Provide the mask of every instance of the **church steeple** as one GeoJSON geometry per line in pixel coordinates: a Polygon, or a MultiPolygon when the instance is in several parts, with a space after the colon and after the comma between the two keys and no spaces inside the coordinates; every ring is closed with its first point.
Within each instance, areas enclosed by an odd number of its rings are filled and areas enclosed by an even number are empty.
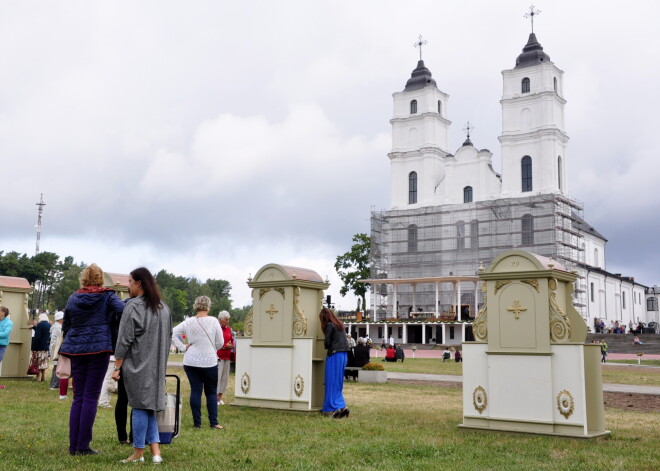
{"type": "Polygon", "coordinates": [[[518,69],[533,66],[545,62],[549,62],[550,58],[543,50],[543,48],[536,38],[535,33],[532,32],[529,37],[527,44],[523,47],[523,52],[517,57],[515,69],[518,69]]]}
{"type": "Polygon", "coordinates": [[[407,92],[423,88],[427,86],[432,86],[437,87],[436,81],[432,77],[431,71],[425,66],[424,61],[420,59],[418,62],[417,66],[413,71],[410,79],[406,83],[405,89],[403,90],[407,92]]]}
{"type": "Polygon", "coordinates": [[[421,47],[427,42],[420,36],[414,47],[420,47],[419,60],[403,91],[394,93],[394,107],[392,119],[392,150],[388,155],[391,162],[392,190],[392,208],[401,208],[432,204],[437,186],[444,167],[443,159],[448,155],[448,130],[451,123],[447,118],[448,95],[439,90],[430,70],[425,66],[421,53],[421,47]]]}

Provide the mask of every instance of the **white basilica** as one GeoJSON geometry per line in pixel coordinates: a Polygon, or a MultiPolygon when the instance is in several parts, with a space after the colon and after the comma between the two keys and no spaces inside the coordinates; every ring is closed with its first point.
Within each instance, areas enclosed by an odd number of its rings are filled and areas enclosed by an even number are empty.
{"type": "Polygon", "coordinates": [[[517,248],[552,258],[579,275],[574,296],[575,305],[593,331],[594,318],[628,323],[657,321],[657,306],[647,287],[628,277],[606,271],[605,246],[607,240],[584,220],[582,204],[569,197],[567,167],[569,138],[565,128],[563,83],[565,73],[554,64],[532,32],[513,68],[503,71],[501,154],[502,174],[493,170],[491,150],[475,148],[469,137],[453,154],[448,147],[449,115],[449,95],[439,89],[429,70],[421,59],[402,91],[394,93],[392,125],[391,176],[391,202],[389,210],[372,212],[371,224],[373,265],[372,276],[371,318],[352,326],[354,332],[377,338],[392,335],[397,342],[419,342],[456,343],[470,339],[470,324],[482,300],[475,277],[480,266],[486,267],[502,250],[517,248]]]}

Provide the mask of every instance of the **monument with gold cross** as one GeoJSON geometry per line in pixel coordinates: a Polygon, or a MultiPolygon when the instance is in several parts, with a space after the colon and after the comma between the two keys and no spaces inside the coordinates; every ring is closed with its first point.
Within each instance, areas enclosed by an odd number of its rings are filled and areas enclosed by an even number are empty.
{"type": "Polygon", "coordinates": [[[587,438],[609,434],[605,429],[599,345],[585,344],[587,329],[585,322],[572,304],[572,294],[577,274],[569,271],[556,261],[521,250],[509,250],[499,255],[486,270],[480,269],[484,302],[473,324],[474,342],[463,342],[463,428],[469,428],[547,434],[587,438]]]}
{"type": "Polygon", "coordinates": [[[324,291],[330,285],[312,270],[275,264],[268,264],[261,268],[254,277],[248,280],[248,285],[252,290],[253,305],[244,323],[244,335],[237,338],[236,351],[235,405],[305,411],[317,411],[323,406],[325,354],[323,339],[318,317],[321,309],[324,291]]]}

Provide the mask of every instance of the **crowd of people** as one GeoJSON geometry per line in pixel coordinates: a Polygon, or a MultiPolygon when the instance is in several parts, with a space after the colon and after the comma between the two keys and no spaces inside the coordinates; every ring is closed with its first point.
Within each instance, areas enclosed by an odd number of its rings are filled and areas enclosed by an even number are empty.
{"type": "MultiPolygon", "coordinates": [[[[171,312],[162,300],[155,278],[144,266],[133,270],[128,277],[128,299],[122,301],[113,288],[104,288],[104,273],[98,265],[92,264],[84,269],[80,278],[80,288],[70,296],[63,311],[56,311],[52,325],[45,311],[32,326],[32,355],[28,372],[34,375],[37,382],[45,381],[50,358],[53,366],[49,387],[58,391],[60,400],[68,399],[68,388],[74,389],[69,416],[69,454],[78,456],[100,454],[91,445],[98,407],[110,407],[110,390],[116,391],[115,418],[118,442],[133,446],[133,453],[120,462],[145,462],[145,449],[149,446],[152,463],[159,464],[162,460],[156,413],[166,408],[166,370],[171,344],[184,351],[184,369],[191,385],[190,404],[195,426],[201,426],[201,394],[204,389],[211,428],[222,429],[217,420],[217,409],[226,390],[230,363],[234,354],[235,335],[229,326],[230,314],[222,310],[217,318],[209,316],[212,301],[204,295],[194,301],[195,315],[173,329],[171,312]],[[181,343],[181,337],[186,338],[187,344],[181,343]],[[130,406],[130,422],[127,413],[130,406]]],[[[13,327],[8,308],[0,305],[0,364],[3,359],[13,327]]]]}
{"type": "MultiPolygon", "coordinates": [[[[104,273],[98,265],[92,264],[83,270],[80,279],[81,288],[71,295],[64,310],[55,312],[53,325],[44,311],[33,325],[32,354],[30,366],[37,382],[45,381],[50,358],[53,364],[50,389],[59,391],[59,400],[68,399],[68,389],[73,388],[73,398],[69,414],[69,454],[79,456],[100,454],[91,445],[98,406],[111,408],[109,390],[116,390],[115,421],[119,443],[133,446],[133,454],[119,461],[123,463],[140,463],[145,461],[145,451],[148,445],[153,464],[163,463],[156,413],[166,408],[166,368],[171,345],[184,352],[183,367],[190,384],[189,402],[195,428],[202,427],[202,396],[205,396],[209,427],[218,430],[225,428],[218,423],[218,406],[224,405],[223,396],[226,391],[231,363],[235,354],[235,336],[229,325],[230,313],[221,310],[217,318],[210,316],[211,300],[206,296],[199,296],[194,303],[195,314],[173,328],[170,310],[162,300],[155,279],[148,269],[141,267],[132,271],[128,278],[128,299],[122,300],[113,288],[104,288],[104,273]],[[127,407],[132,408],[129,423],[127,407]]],[[[369,361],[370,342],[361,337],[356,342],[346,334],[342,323],[330,309],[325,308],[318,314],[327,352],[323,411],[334,418],[348,417],[350,413],[343,396],[344,369],[349,362],[362,366],[369,361]]],[[[0,363],[3,358],[13,326],[7,307],[0,306],[0,363]]]]}
{"type": "Polygon", "coordinates": [[[641,334],[646,326],[644,322],[635,322],[629,321],[627,327],[624,323],[617,320],[610,321],[607,325],[604,319],[594,318],[594,329],[595,333],[620,334],[625,334],[627,333],[637,335],[641,334]]]}

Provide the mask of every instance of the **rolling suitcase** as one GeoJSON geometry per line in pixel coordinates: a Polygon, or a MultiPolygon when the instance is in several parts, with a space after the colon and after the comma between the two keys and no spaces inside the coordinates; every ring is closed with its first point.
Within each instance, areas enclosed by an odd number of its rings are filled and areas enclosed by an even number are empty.
{"type": "Polygon", "coordinates": [[[167,393],[166,404],[165,410],[157,412],[157,420],[160,439],[160,444],[171,444],[172,440],[179,435],[182,404],[181,401],[181,383],[180,378],[176,375],[166,375],[166,378],[174,378],[176,381],[176,393],[167,393]]]}

